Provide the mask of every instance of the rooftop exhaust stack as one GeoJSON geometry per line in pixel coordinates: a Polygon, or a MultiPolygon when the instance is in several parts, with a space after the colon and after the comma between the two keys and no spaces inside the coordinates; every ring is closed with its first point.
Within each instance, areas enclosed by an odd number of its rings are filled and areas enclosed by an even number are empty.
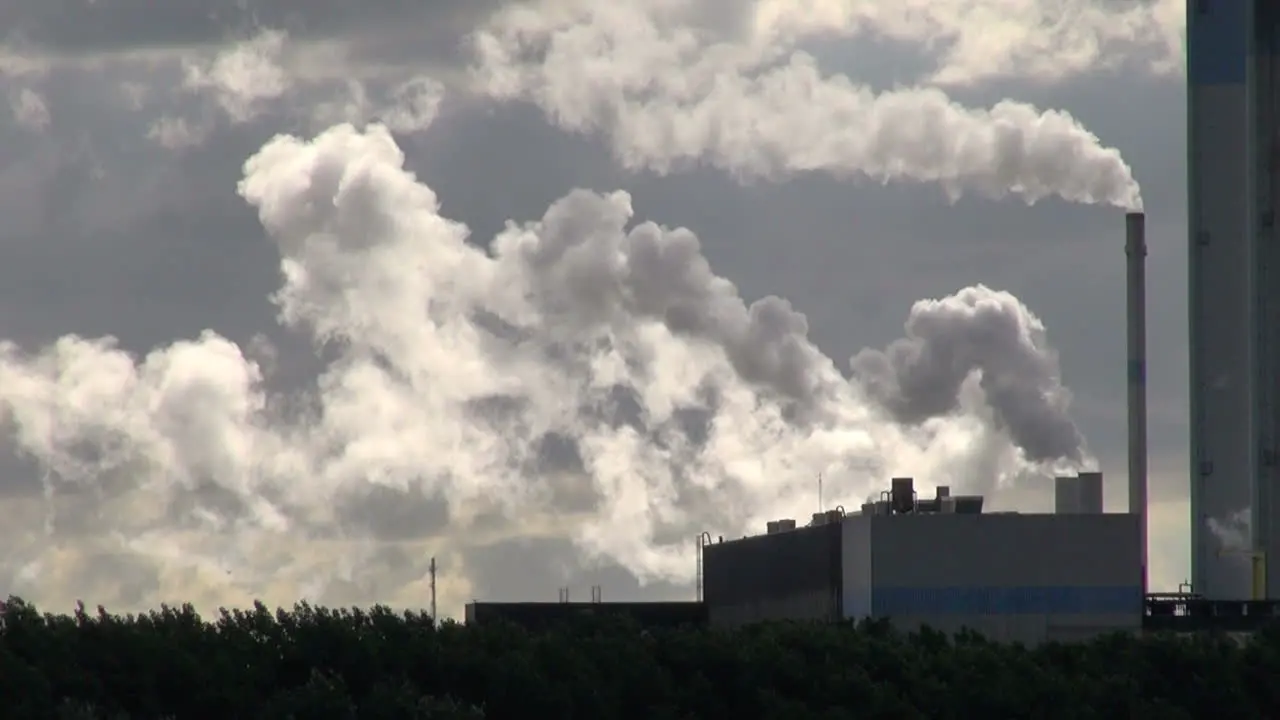
{"type": "Polygon", "coordinates": [[[1145,259],[1147,252],[1145,240],[1145,215],[1141,212],[1128,212],[1126,216],[1127,293],[1128,413],[1128,454],[1129,512],[1139,515],[1143,593],[1147,592],[1147,572],[1148,558],[1147,447],[1145,290],[1145,259]]]}

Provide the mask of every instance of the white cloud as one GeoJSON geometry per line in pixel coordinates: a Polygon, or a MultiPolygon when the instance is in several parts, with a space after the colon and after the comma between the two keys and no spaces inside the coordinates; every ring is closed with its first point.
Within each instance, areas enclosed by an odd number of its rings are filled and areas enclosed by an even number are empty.
{"type": "MultiPolygon", "coordinates": [[[[282,31],[266,30],[244,41],[211,53],[194,51],[182,57],[183,90],[207,101],[198,114],[164,115],[152,122],[147,135],[167,148],[180,149],[202,144],[221,124],[240,125],[268,117],[275,119],[291,118],[290,126],[311,130],[338,122],[379,122],[398,132],[411,133],[424,131],[436,117],[445,92],[444,84],[432,78],[395,68],[370,68],[355,61],[341,42],[294,42],[282,31]]],[[[128,93],[135,107],[142,108],[149,94],[144,88],[129,86],[128,93]]]]}
{"type": "Polygon", "coordinates": [[[255,37],[216,54],[207,64],[187,62],[183,86],[191,91],[211,90],[219,105],[233,122],[245,122],[252,119],[260,112],[262,103],[278,99],[289,89],[289,80],[281,63],[286,37],[285,33],[277,31],[264,31],[255,37]]]}
{"type": "Polygon", "coordinates": [[[22,127],[34,131],[42,131],[47,128],[51,120],[50,114],[44,99],[37,93],[29,88],[23,88],[11,94],[10,103],[15,121],[22,127]]]}
{"type": "Polygon", "coordinates": [[[182,117],[161,117],[154,121],[149,128],[147,136],[166,148],[177,150],[193,147],[200,145],[205,141],[209,133],[209,129],[204,126],[192,123],[182,117]]]}

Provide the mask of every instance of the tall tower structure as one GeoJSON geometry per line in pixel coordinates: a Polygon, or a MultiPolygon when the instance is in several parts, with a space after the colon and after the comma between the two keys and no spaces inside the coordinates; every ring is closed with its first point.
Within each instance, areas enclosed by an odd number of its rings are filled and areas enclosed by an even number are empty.
{"type": "Polygon", "coordinates": [[[1271,597],[1280,593],[1280,509],[1275,498],[1280,487],[1280,239],[1276,225],[1280,170],[1277,140],[1280,125],[1280,8],[1274,0],[1187,0],[1190,405],[1192,583],[1195,590],[1211,598],[1245,599],[1260,591],[1271,597]],[[1242,548],[1214,530],[1215,525],[1247,517],[1249,530],[1242,548]]]}

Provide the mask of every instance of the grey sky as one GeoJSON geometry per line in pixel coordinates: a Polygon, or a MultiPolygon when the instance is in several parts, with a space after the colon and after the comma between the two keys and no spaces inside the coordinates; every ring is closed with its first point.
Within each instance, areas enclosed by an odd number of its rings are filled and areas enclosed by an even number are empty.
{"type": "MultiPolygon", "coordinates": [[[[280,287],[280,247],[265,236],[256,209],[236,194],[245,161],[278,132],[308,138],[339,120],[389,120],[409,168],[438,194],[441,215],[467,224],[472,242],[487,243],[508,221],[533,221],[574,188],[629,191],[636,218],[695,231],[713,272],[734,282],[746,302],[777,294],[807,317],[810,339],[846,374],[850,356],[900,338],[913,302],[980,284],[1011,292],[1043,321],[1073,400],[1071,414],[1108,477],[1107,507],[1120,507],[1124,497],[1123,224],[1120,209],[1047,199],[1033,205],[968,195],[953,205],[935,184],[877,182],[825,167],[742,182],[711,150],[661,175],[649,163],[619,162],[619,153],[652,150],[606,112],[573,133],[551,103],[495,102],[460,90],[469,56],[459,49],[463,34],[499,3],[361,3],[359,13],[345,3],[219,3],[216,14],[178,2],[159,14],[136,2],[36,3],[0,2],[0,27],[13,29],[0,53],[12,113],[0,119],[0,336],[33,353],[67,334],[115,336],[136,354],[214,329],[272,368],[274,389],[306,391],[323,365],[302,336],[281,330],[269,296],[280,287]],[[264,29],[288,32],[246,54],[232,50],[264,29]],[[448,88],[440,106],[428,79],[448,88]]],[[[0,585],[59,610],[77,598],[125,609],[169,601],[290,603],[302,594],[325,602],[425,604],[425,565],[432,553],[440,555],[442,607],[453,613],[467,597],[548,599],[562,585],[581,596],[600,583],[607,598],[690,596],[691,584],[649,577],[644,587],[612,558],[566,540],[582,514],[600,513],[598,500],[517,498],[521,513],[485,506],[460,526],[428,492],[355,484],[333,494],[333,508],[312,508],[278,536],[248,522],[261,513],[215,478],[168,496],[173,506],[150,508],[135,482],[148,468],[126,464],[85,487],[60,481],[52,505],[41,496],[45,470],[17,453],[21,438],[0,443],[0,585]],[[222,508],[217,529],[196,522],[208,508],[222,508]]],[[[1068,111],[1106,146],[1117,147],[1141,184],[1148,217],[1154,583],[1170,589],[1186,575],[1185,131],[1183,77],[1156,62],[1166,35],[1115,36],[1139,16],[1080,14],[1075,34],[1041,33],[1032,0],[973,3],[1026,21],[1002,36],[1005,56],[1054,47],[1080,65],[1065,77],[1013,73],[1005,60],[960,52],[980,18],[960,3],[934,2],[930,22],[918,27],[889,17],[876,43],[855,31],[864,20],[835,17],[817,30],[736,17],[721,38],[747,48],[751,37],[794,37],[770,46],[812,51],[825,73],[844,73],[877,89],[922,78],[944,79],[952,101],[982,109],[1007,98],[1068,111]],[[1132,50],[1115,68],[1070,51],[1102,27],[1110,47],[1132,50]],[[953,43],[937,56],[908,52],[912,39],[946,25],[953,43]]],[[[1050,488],[1025,482],[997,491],[996,504],[1046,509],[1050,488]]],[[[541,10],[547,28],[590,21],[552,12],[575,4],[557,0],[541,10]]],[[[747,503],[741,488],[718,498],[684,497],[689,506],[747,503]]],[[[552,493],[583,488],[570,467],[545,484],[552,493]]],[[[856,498],[863,481],[835,479],[830,492],[856,498]]],[[[1144,5],[1164,23],[1176,2],[1144,5]]],[[[808,502],[792,493],[780,514],[808,502]]],[[[772,146],[793,159],[804,146],[772,146]]],[[[674,120],[646,112],[657,127],[674,120]]],[[[644,553],[605,543],[612,553],[644,553]]],[[[638,55],[617,54],[615,69],[638,55]]],[[[720,25],[700,14],[687,22],[720,25]]]]}

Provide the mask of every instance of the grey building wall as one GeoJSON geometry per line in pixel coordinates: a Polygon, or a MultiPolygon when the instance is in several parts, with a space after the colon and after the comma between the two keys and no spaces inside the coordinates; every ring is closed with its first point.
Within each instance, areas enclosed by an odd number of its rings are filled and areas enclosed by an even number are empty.
{"type": "Polygon", "coordinates": [[[1080,512],[1084,513],[1099,514],[1104,512],[1103,474],[1098,471],[1080,472],[1077,479],[1077,488],[1080,498],[1080,512]]]}
{"type": "Polygon", "coordinates": [[[1141,629],[1142,591],[1138,517],[1126,514],[1029,515],[1007,514],[969,515],[933,514],[894,516],[853,516],[845,519],[845,616],[890,617],[898,625],[909,629],[923,624],[951,632],[967,626],[995,639],[1033,643],[1046,639],[1074,639],[1119,629],[1141,629]]]}
{"type": "Polygon", "coordinates": [[[1054,512],[1060,514],[1072,514],[1081,512],[1081,498],[1079,488],[1080,481],[1078,476],[1060,476],[1055,478],[1055,503],[1054,512]]]}
{"type": "Polygon", "coordinates": [[[842,531],[842,569],[843,573],[842,616],[850,618],[870,617],[872,610],[872,586],[873,576],[872,569],[871,522],[854,521],[855,515],[844,520],[842,531]]]}
{"type": "Polygon", "coordinates": [[[1103,476],[1101,472],[1082,472],[1074,476],[1060,476],[1055,479],[1055,513],[1063,514],[1086,513],[1098,514],[1104,512],[1103,493],[1103,476]]]}
{"type": "MultiPolygon", "coordinates": [[[[1251,27],[1254,46],[1248,67],[1253,72],[1249,84],[1253,103],[1250,157],[1254,188],[1253,264],[1255,353],[1254,377],[1257,383],[1254,395],[1256,426],[1256,459],[1258,466],[1253,485],[1252,524],[1256,534],[1256,547],[1268,557],[1280,557],[1280,228],[1276,225],[1280,212],[1280,44],[1280,7],[1273,1],[1254,0],[1251,27]]],[[[1268,563],[1263,590],[1268,598],[1280,597],[1280,563],[1268,563]]]]}
{"type": "Polygon", "coordinates": [[[745,538],[706,546],[703,551],[704,597],[709,622],[715,626],[731,626],[771,619],[835,619],[840,617],[841,595],[843,591],[841,557],[841,526],[837,523],[745,538]]]}
{"type": "MultiPolygon", "coordinates": [[[[1272,556],[1280,556],[1280,332],[1280,240],[1277,236],[1278,190],[1278,136],[1280,13],[1275,3],[1258,0],[1188,0],[1188,24],[1189,303],[1191,432],[1192,581],[1195,591],[1215,600],[1249,598],[1252,588],[1250,559],[1220,546],[1209,529],[1209,520],[1225,521],[1243,511],[1249,513],[1257,545],[1272,556]]],[[[1273,598],[1280,589],[1280,563],[1271,562],[1267,585],[1273,598]]]]}

